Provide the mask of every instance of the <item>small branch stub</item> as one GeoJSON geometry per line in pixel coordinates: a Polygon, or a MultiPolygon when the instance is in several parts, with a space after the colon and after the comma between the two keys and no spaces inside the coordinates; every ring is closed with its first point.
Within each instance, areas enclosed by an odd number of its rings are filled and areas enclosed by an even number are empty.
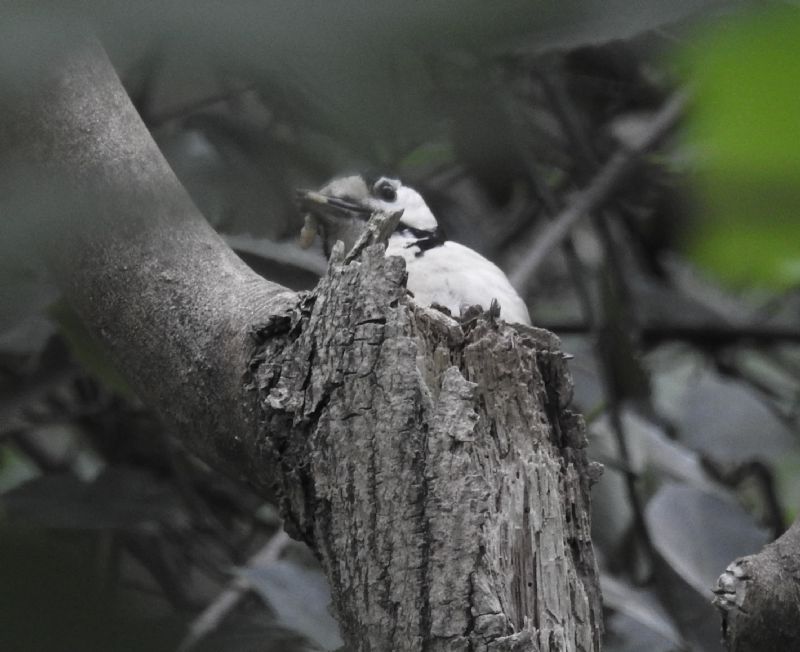
{"type": "Polygon", "coordinates": [[[344,262],[348,263],[353,261],[363,252],[365,248],[371,244],[386,244],[390,236],[396,228],[403,214],[402,210],[389,213],[378,211],[373,213],[367,223],[366,227],[356,242],[352,249],[345,258],[344,262]]]}
{"type": "Polygon", "coordinates": [[[251,363],[253,385],[258,391],[263,428],[259,455],[278,472],[274,481],[290,533],[306,541],[317,553],[331,583],[333,602],[348,650],[599,650],[601,611],[597,572],[590,539],[589,484],[596,470],[586,459],[583,420],[568,410],[571,386],[556,336],[538,329],[510,326],[484,314],[464,325],[437,311],[416,306],[406,293],[404,261],[385,257],[383,244],[366,244],[360,253],[332,259],[329,273],[276,330],[274,320],[259,341],[251,363]]]}

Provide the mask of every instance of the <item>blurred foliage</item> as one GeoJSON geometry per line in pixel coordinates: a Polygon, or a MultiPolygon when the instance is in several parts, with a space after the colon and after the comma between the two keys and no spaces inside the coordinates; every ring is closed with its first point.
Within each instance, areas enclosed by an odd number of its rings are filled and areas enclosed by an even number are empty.
{"type": "Polygon", "coordinates": [[[13,527],[3,524],[0,528],[0,614],[0,646],[5,650],[31,651],[38,650],[83,650],[90,651],[117,650],[121,652],[171,649],[180,638],[181,620],[172,614],[156,620],[141,611],[141,607],[121,599],[108,589],[99,548],[103,544],[92,537],[76,533],[68,537],[58,537],[45,530],[13,527]]]}
{"type": "Polygon", "coordinates": [[[135,395],[126,381],[103,349],[97,345],[97,341],[86,327],[78,315],[64,301],[57,301],[50,306],[48,312],[50,317],[57,325],[60,333],[68,345],[72,354],[79,363],[86,368],[91,370],[93,374],[111,389],[122,396],[132,399],[135,395]]]}
{"type": "MultiPolygon", "coordinates": [[[[244,260],[262,275],[296,289],[310,288],[327,264],[319,251],[301,251],[294,242],[302,221],[293,204],[294,188],[315,186],[335,174],[366,167],[398,173],[423,192],[451,238],[471,245],[512,270],[533,238],[649,123],[683,77],[690,79],[693,98],[684,133],[650,152],[574,230],[564,249],[552,251],[525,296],[536,324],[554,329],[574,357],[575,405],[590,418],[590,454],[607,465],[594,494],[594,540],[603,575],[608,650],[719,650],[718,621],[706,585],[736,556],[749,553],[779,533],[796,511],[800,408],[800,294],[779,292],[797,282],[800,159],[798,153],[798,23],[794,6],[737,14],[738,3],[680,1],[438,2],[184,2],[165,3],[83,2],[147,126],[198,206],[244,260]],[[698,275],[695,262],[736,286],[762,286],[760,293],[735,294],[698,275]]],[[[110,622],[133,649],[173,650],[188,632],[198,633],[196,650],[309,649],[314,641],[331,648],[337,639],[324,607],[329,596],[313,559],[280,538],[277,508],[188,455],[170,429],[136,400],[75,316],[60,305],[24,228],[5,199],[13,186],[0,177],[0,211],[4,211],[0,285],[0,616],[2,649],[70,649],[118,649],[124,649],[100,624],[110,622]],[[217,608],[231,590],[239,592],[230,612],[206,630],[205,608],[217,608]],[[25,617],[50,596],[39,620],[25,617]]],[[[39,61],[16,62],[14,49],[29,40],[46,46],[78,12],[76,3],[11,3],[0,14],[0,76],[23,83],[39,61]]]]}
{"type": "Polygon", "coordinates": [[[695,94],[686,130],[686,144],[698,154],[698,173],[695,178],[695,190],[702,207],[702,220],[687,233],[691,255],[702,265],[733,285],[760,285],[780,289],[800,286],[800,150],[800,96],[797,92],[797,81],[800,77],[800,8],[784,4],[741,16],[701,32],[684,51],[682,63],[695,94]]]}

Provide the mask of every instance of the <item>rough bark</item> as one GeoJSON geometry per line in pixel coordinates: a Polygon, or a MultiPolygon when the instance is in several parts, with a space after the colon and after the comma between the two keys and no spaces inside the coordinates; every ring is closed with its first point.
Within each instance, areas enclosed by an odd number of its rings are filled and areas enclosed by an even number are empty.
{"type": "Polygon", "coordinates": [[[333,587],[335,605],[349,649],[364,650],[592,650],[600,648],[600,600],[589,529],[589,483],[596,469],[587,464],[582,420],[567,409],[572,390],[556,337],[546,331],[508,326],[482,314],[462,325],[433,310],[418,308],[406,297],[404,264],[399,258],[386,259],[378,244],[352,265],[334,263],[316,291],[281,321],[272,320],[259,331],[262,339],[253,361],[253,381],[259,392],[263,421],[263,467],[273,460],[282,468],[277,478],[289,527],[317,550],[333,587]]]}
{"type": "Polygon", "coordinates": [[[481,315],[461,324],[433,310],[417,308],[406,294],[403,261],[384,258],[381,245],[369,246],[355,261],[337,257],[313,294],[295,295],[250,273],[203,220],[153,144],[103,53],[89,44],[54,60],[41,80],[8,103],[0,118],[5,170],[25,171],[25,182],[14,187],[23,208],[37,186],[55,190],[35,206],[52,218],[39,233],[66,295],[141,395],[173,423],[188,447],[216,467],[240,476],[266,492],[277,488],[289,529],[316,549],[333,588],[333,600],[347,646],[355,650],[599,650],[601,612],[596,570],[589,535],[589,483],[597,470],[586,462],[582,421],[567,409],[571,387],[555,337],[541,330],[513,328],[481,315]]]}
{"type": "Polygon", "coordinates": [[[800,649],[800,523],[796,520],[789,530],[757,554],[735,560],[720,577],[714,590],[715,594],[714,603],[721,611],[723,643],[733,652],[756,652],[800,649]]]}

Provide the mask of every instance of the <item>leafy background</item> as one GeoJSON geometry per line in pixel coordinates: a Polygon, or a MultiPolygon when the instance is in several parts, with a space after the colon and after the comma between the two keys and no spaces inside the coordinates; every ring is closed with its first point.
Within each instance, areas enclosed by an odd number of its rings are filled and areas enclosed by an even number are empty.
{"type": "MultiPolygon", "coordinates": [[[[791,2],[523,2],[237,2],[107,3],[9,3],[0,12],[5,67],[24,82],[36,62],[13,59],[15,43],[37,38],[45,47],[73,19],[91,20],[153,136],[205,215],[248,263],[265,276],[297,289],[311,288],[326,265],[319,251],[303,251],[295,244],[302,220],[293,203],[294,187],[316,187],[334,174],[371,167],[399,175],[425,195],[451,237],[498,261],[523,292],[536,324],[554,330],[574,357],[575,403],[587,418],[591,455],[607,467],[594,492],[594,535],[602,572],[608,650],[719,650],[719,620],[709,600],[716,576],[737,556],[756,551],[794,520],[800,489],[798,422],[800,418],[800,95],[800,10],[791,2]],[[618,159],[628,162],[614,183],[592,198],[589,212],[533,266],[526,265],[536,244],[618,159]],[[635,159],[630,154],[672,102],[677,119],[635,159]]],[[[309,552],[282,535],[277,509],[186,453],[172,432],[138,401],[55,291],[25,231],[1,193],[0,269],[0,647],[17,650],[197,650],[334,649],[339,643],[324,581],[309,552]]]]}

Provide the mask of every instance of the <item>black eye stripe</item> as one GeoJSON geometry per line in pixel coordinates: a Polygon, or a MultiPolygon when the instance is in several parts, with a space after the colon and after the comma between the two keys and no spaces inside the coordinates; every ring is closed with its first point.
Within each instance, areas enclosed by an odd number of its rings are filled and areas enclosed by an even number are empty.
{"type": "Polygon", "coordinates": [[[392,202],[397,199],[397,193],[395,188],[392,183],[387,180],[381,180],[374,186],[373,194],[385,201],[392,202]]]}

